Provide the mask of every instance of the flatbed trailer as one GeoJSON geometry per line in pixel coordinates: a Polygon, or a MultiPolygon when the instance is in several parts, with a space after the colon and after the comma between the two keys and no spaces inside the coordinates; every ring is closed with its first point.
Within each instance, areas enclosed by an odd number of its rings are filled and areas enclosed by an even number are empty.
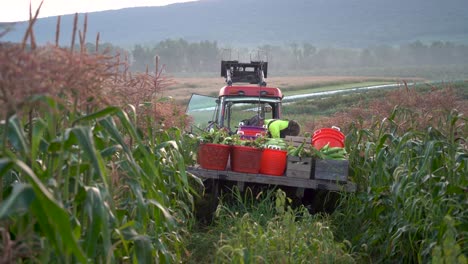
{"type": "MultiPolygon", "coordinates": [[[[212,170],[202,168],[198,165],[188,167],[187,171],[206,182],[208,180],[215,189],[214,195],[218,195],[219,182],[229,181],[237,185],[241,192],[246,184],[258,184],[288,187],[296,189],[296,197],[303,198],[306,189],[315,190],[320,190],[334,192],[356,192],[357,188],[356,184],[348,179],[348,161],[319,161],[311,159],[312,162],[306,163],[305,167],[295,165],[288,160],[288,164],[284,174],[279,176],[257,173],[232,172],[229,161],[225,170],[212,170]],[[295,173],[288,173],[292,171],[295,173]]],[[[307,143],[306,147],[311,147],[311,138],[288,136],[285,139],[286,143],[294,146],[298,146],[303,142],[307,143]]],[[[299,158],[294,158],[295,161],[299,158]]]]}
{"type": "Polygon", "coordinates": [[[245,183],[252,183],[282,186],[295,187],[303,189],[309,189],[320,190],[354,192],[356,191],[356,184],[350,181],[342,182],[328,180],[310,179],[288,177],[284,175],[280,176],[274,176],[265,174],[243,173],[236,172],[229,170],[212,170],[204,169],[198,166],[193,166],[188,168],[188,171],[199,178],[204,179],[224,180],[229,181],[236,182],[239,187],[242,190],[245,183]]]}
{"type": "Polygon", "coordinates": [[[186,168],[188,172],[203,180],[206,189],[203,195],[204,203],[204,209],[196,209],[201,213],[196,216],[208,222],[212,221],[220,198],[224,190],[229,190],[233,187],[237,187],[240,192],[244,192],[248,187],[256,193],[261,189],[279,188],[286,192],[289,197],[293,199],[295,205],[303,204],[311,213],[322,212],[332,212],[336,205],[337,200],[342,192],[356,192],[357,188],[356,184],[350,181],[342,182],[327,180],[296,178],[284,176],[275,176],[263,174],[245,173],[235,172],[229,169],[223,170],[213,170],[203,169],[197,165],[186,168]]]}

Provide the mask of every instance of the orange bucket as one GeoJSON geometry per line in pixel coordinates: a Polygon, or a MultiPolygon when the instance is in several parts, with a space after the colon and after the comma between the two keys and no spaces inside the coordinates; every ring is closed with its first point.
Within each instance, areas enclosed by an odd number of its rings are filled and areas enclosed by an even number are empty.
{"type": "Polygon", "coordinates": [[[262,154],[262,150],[253,147],[241,146],[233,146],[231,153],[231,170],[236,172],[251,173],[259,173],[260,169],[260,165],[262,154]]]}
{"type": "Polygon", "coordinates": [[[312,144],[316,149],[320,149],[327,144],[331,147],[344,147],[345,145],[345,135],[338,130],[339,129],[331,128],[323,128],[314,132],[312,139],[312,144]]]}
{"type": "Polygon", "coordinates": [[[227,145],[219,144],[205,143],[200,145],[198,151],[197,160],[201,167],[205,169],[216,170],[225,170],[226,168],[227,162],[230,154],[231,146],[227,145]]]}
{"type": "Polygon", "coordinates": [[[281,176],[284,175],[284,172],[286,168],[287,158],[287,151],[281,150],[268,149],[264,149],[262,155],[260,171],[261,174],[265,174],[277,176],[281,176]]]}

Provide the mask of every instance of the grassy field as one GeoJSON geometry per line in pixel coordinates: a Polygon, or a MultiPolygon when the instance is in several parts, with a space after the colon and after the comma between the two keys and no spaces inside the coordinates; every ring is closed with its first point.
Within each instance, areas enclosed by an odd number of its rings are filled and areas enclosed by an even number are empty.
{"type": "MultiPolygon", "coordinates": [[[[321,91],[352,88],[356,87],[392,83],[399,82],[403,79],[393,78],[358,77],[340,76],[285,76],[281,77],[272,77],[267,80],[268,86],[279,87],[285,95],[290,95],[321,91]]],[[[174,78],[175,85],[169,87],[165,93],[167,96],[171,96],[180,102],[186,102],[192,93],[214,96],[218,96],[219,89],[225,85],[224,79],[220,77],[192,78],[180,78],[174,78]]],[[[421,79],[412,79],[415,80],[423,80],[421,79]]]]}
{"type": "Polygon", "coordinates": [[[423,84],[409,87],[409,92],[404,88],[398,88],[350,93],[341,95],[309,99],[290,105],[285,105],[284,110],[284,117],[297,120],[302,124],[302,132],[311,132],[322,127],[326,127],[337,126],[345,129],[351,123],[362,119],[362,115],[377,122],[379,118],[385,118],[382,113],[390,111],[392,108],[402,104],[414,107],[416,99],[420,101],[420,111],[426,111],[426,113],[420,115],[432,115],[432,105],[445,109],[456,108],[465,113],[468,109],[466,104],[460,102],[468,100],[468,89],[465,83],[459,83],[457,84],[446,84],[442,86],[448,88],[442,93],[432,87],[423,84]],[[453,98],[462,98],[457,101],[453,98]],[[437,97],[440,99],[433,99],[437,97]]]}
{"type": "Polygon", "coordinates": [[[341,90],[352,89],[352,88],[372,86],[388,84],[393,84],[397,82],[381,81],[365,81],[363,82],[344,82],[335,84],[333,83],[323,83],[315,84],[300,86],[296,86],[288,87],[284,89],[285,96],[292,95],[297,95],[318,92],[330,91],[341,90]]]}

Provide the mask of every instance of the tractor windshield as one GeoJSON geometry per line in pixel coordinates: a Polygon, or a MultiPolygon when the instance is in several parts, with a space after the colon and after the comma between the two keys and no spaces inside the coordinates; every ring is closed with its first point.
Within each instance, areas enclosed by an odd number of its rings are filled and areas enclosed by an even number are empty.
{"type": "Polygon", "coordinates": [[[196,94],[192,94],[190,99],[186,110],[186,114],[192,118],[191,122],[190,131],[192,131],[196,128],[203,130],[207,128],[214,119],[215,121],[216,117],[217,103],[218,99],[214,97],[196,94]]]}
{"type": "Polygon", "coordinates": [[[218,117],[217,123],[233,132],[237,130],[239,126],[243,125],[250,126],[263,126],[263,119],[279,118],[279,109],[280,99],[270,99],[262,98],[260,101],[259,98],[249,98],[243,97],[239,98],[233,97],[223,98],[221,102],[221,106],[224,110],[218,117]]]}

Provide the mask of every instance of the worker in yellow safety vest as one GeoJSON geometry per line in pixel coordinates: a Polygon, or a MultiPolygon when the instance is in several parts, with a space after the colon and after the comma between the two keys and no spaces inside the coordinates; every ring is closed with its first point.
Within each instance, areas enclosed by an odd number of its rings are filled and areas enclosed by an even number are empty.
{"type": "Polygon", "coordinates": [[[267,128],[268,132],[268,135],[272,138],[284,138],[287,136],[298,136],[300,132],[300,126],[296,121],[292,120],[269,119],[268,119],[264,120],[264,124],[267,128]]]}

